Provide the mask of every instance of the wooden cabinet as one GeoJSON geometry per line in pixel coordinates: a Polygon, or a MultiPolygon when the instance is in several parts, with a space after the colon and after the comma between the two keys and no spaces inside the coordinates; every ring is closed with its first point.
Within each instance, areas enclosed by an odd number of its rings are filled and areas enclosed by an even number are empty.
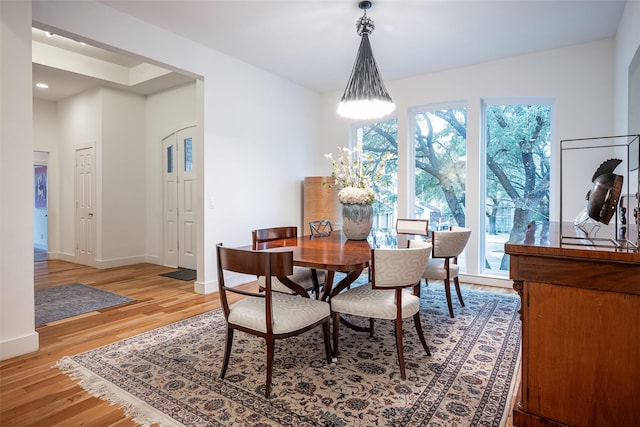
{"type": "Polygon", "coordinates": [[[341,229],[342,216],[341,215],[341,206],[337,199],[338,189],[329,184],[334,182],[333,178],[329,176],[304,177],[303,200],[304,200],[303,213],[303,235],[310,234],[309,222],[315,220],[330,219],[332,223],[333,229],[341,229]],[[323,182],[327,183],[323,186],[323,182]]]}
{"type": "Polygon", "coordinates": [[[542,243],[533,236],[529,236],[527,244],[505,244],[505,250],[510,256],[510,275],[521,298],[522,342],[522,378],[517,402],[513,412],[514,427],[570,425],[575,426],[640,426],[640,253],[633,250],[559,244],[559,225],[552,225],[548,241],[542,243]]]}

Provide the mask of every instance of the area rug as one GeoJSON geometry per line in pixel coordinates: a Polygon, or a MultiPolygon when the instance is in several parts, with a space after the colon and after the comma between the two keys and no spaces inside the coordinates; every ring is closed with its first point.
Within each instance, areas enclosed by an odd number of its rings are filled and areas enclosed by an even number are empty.
{"type": "Polygon", "coordinates": [[[78,283],[73,283],[49,288],[35,290],[35,324],[39,325],[82,314],[128,303],[136,300],[116,293],[78,283]]]}
{"type": "Polygon", "coordinates": [[[230,363],[225,380],[219,379],[225,341],[225,320],[219,309],[100,348],[60,360],[56,366],[80,382],[81,386],[98,397],[122,406],[127,414],[142,425],[179,426],[503,426],[508,414],[520,352],[519,300],[517,296],[487,292],[465,291],[466,308],[456,308],[456,318],[450,319],[442,286],[423,287],[421,318],[432,356],[427,356],[418,339],[411,319],[405,322],[405,359],[407,366],[407,380],[400,379],[392,322],[376,321],[374,337],[342,327],[340,335],[340,354],[334,363],[326,365],[321,328],[276,343],[272,397],[264,399],[265,365],[264,340],[236,331],[230,363]]]}
{"type": "Polygon", "coordinates": [[[179,268],[178,270],[171,272],[159,274],[162,276],[180,280],[185,281],[192,281],[196,279],[197,274],[196,270],[183,268],[179,268]]]}

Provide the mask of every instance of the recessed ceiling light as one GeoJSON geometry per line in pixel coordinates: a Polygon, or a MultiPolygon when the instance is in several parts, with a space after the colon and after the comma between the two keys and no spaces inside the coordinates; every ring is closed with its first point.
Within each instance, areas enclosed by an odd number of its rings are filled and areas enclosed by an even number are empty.
{"type": "Polygon", "coordinates": [[[54,36],[55,35],[51,32],[46,32],[46,34],[45,32],[46,36],[50,38],[54,36]]]}
{"type": "Polygon", "coordinates": [[[43,89],[48,89],[49,87],[46,83],[38,82],[40,83],[36,83],[36,87],[43,89]]]}

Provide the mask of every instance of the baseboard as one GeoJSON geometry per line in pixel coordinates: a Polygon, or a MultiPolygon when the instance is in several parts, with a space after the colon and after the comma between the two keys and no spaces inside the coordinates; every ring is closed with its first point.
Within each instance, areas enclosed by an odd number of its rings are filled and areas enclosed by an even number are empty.
{"type": "Polygon", "coordinates": [[[490,277],[482,276],[476,276],[463,274],[459,274],[459,278],[460,282],[465,283],[475,284],[487,286],[491,286],[503,288],[513,288],[513,281],[507,278],[490,277]]]}
{"type": "Polygon", "coordinates": [[[39,347],[39,334],[35,331],[27,335],[4,341],[0,342],[0,360],[5,360],[14,357],[33,352],[38,351],[39,347]]]}
{"type": "MultiPolygon", "coordinates": [[[[234,287],[242,284],[251,282],[256,280],[255,276],[246,275],[242,274],[230,274],[229,277],[225,276],[225,282],[228,287],[234,287]]],[[[216,281],[200,282],[196,281],[194,285],[194,292],[201,294],[208,294],[218,292],[219,288],[217,279],[216,281]]]]}
{"type": "Polygon", "coordinates": [[[121,258],[105,260],[96,260],[94,265],[91,266],[100,269],[104,269],[125,266],[147,262],[147,257],[143,255],[139,256],[121,258]]]}

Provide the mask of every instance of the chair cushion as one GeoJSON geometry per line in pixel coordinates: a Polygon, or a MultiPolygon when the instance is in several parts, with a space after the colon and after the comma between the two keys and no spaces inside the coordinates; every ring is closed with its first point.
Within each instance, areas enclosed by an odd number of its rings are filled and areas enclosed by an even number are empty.
{"type": "MultiPolygon", "coordinates": [[[[278,334],[292,332],[313,324],[329,316],[330,312],[329,303],[318,300],[274,292],[272,293],[273,333],[278,334]]],[[[229,323],[266,333],[266,329],[265,298],[247,297],[230,306],[230,312],[227,319],[229,323]]]]}
{"type": "MultiPolygon", "coordinates": [[[[310,268],[294,266],[293,271],[293,275],[288,276],[293,282],[298,284],[305,289],[312,289],[314,285],[313,280],[312,272],[310,268]]],[[[283,284],[276,277],[272,277],[272,290],[283,293],[294,294],[295,292],[283,284]]],[[[325,281],[326,271],[322,270],[317,270],[318,281],[321,285],[325,281]]],[[[258,281],[260,286],[265,287],[265,276],[259,276],[258,281]]]]}
{"type": "MultiPolygon", "coordinates": [[[[438,259],[430,258],[426,265],[424,277],[428,279],[437,280],[442,280],[446,279],[446,271],[444,267],[444,259],[438,259]]],[[[450,278],[452,279],[458,276],[459,270],[459,266],[450,261],[449,265],[450,273],[450,278]]]]}
{"type": "MultiPolygon", "coordinates": [[[[386,289],[372,289],[370,284],[366,284],[345,291],[331,298],[331,309],[335,312],[382,319],[396,319],[396,310],[395,291],[386,289]]],[[[402,298],[402,318],[406,318],[412,316],[418,312],[420,308],[420,299],[408,290],[404,288],[402,298]]]]}

